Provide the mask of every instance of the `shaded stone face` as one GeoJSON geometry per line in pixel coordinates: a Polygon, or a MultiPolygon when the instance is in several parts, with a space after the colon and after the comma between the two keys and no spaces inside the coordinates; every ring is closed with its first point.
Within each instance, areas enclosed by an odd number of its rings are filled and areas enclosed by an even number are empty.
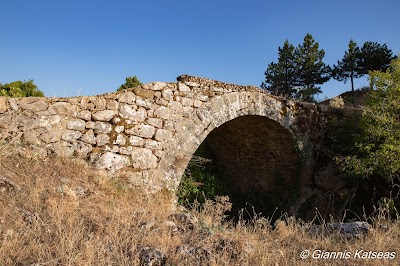
{"type": "Polygon", "coordinates": [[[295,193],[296,186],[300,185],[301,173],[301,164],[299,153],[296,149],[296,142],[291,132],[278,123],[265,117],[252,115],[239,117],[228,122],[213,130],[207,137],[205,141],[214,156],[221,175],[228,187],[232,201],[237,209],[246,207],[247,202],[257,207],[256,212],[273,212],[276,206],[290,206],[290,199],[296,200],[289,193],[295,193]]]}

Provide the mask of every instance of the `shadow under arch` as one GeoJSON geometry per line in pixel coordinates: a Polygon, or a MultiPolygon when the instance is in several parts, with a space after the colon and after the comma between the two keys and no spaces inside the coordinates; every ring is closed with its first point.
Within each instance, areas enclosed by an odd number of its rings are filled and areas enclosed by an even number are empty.
{"type": "Polygon", "coordinates": [[[296,142],[293,134],[276,122],[263,116],[252,115],[238,117],[225,123],[211,132],[201,144],[202,150],[211,155],[213,166],[218,172],[219,186],[223,186],[222,191],[229,196],[233,205],[232,215],[236,215],[238,210],[245,208],[250,215],[243,214],[245,218],[251,217],[254,211],[270,217],[277,210],[279,215],[281,211],[287,212],[300,196],[300,192],[302,173],[302,160],[296,146],[296,142]]]}
{"type": "Polygon", "coordinates": [[[278,175],[288,176],[287,172],[293,173],[293,167],[297,167],[298,157],[296,146],[300,147],[300,153],[302,145],[298,145],[298,137],[292,129],[296,121],[294,112],[282,101],[272,96],[258,92],[232,92],[214,98],[195,111],[187,119],[180,119],[176,123],[176,132],[173,138],[168,142],[164,154],[159,163],[157,170],[158,178],[164,184],[161,186],[176,189],[179,185],[182,176],[192,156],[207,137],[219,159],[224,172],[229,173],[228,176],[234,176],[232,180],[241,181],[240,175],[246,174],[248,182],[245,186],[236,186],[234,192],[243,193],[253,187],[260,187],[257,182],[261,182],[266,185],[265,178],[249,178],[248,173],[260,173],[265,170],[270,177],[272,172],[276,172],[276,180],[280,179],[278,175]],[[226,151],[227,147],[240,147],[233,143],[239,140],[241,152],[237,153],[226,151]],[[281,164],[275,167],[268,166],[263,160],[275,161],[275,165],[281,164]],[[253,147],[244,153],[246,145],[253,147]],[[232,154],[237,154],[233,163],[229,164],[233,159],[232,154]],[[243,166],[245,161],[248,166],[243,166]],[[254,162],[250,163],[252,158],[254,162]]]}

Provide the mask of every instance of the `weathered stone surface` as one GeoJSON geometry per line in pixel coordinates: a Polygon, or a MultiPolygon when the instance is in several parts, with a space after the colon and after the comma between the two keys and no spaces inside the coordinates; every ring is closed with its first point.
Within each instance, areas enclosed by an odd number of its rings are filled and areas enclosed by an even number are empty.
{"type": "Polygon", "coordinates": [[[192,106],[193,104],[193,100],[189,98],[183,97],[181,100],[182,105],[185,106],[192,106]]]}
{"type": "Polygon", "coordinates": [[[31,111],[36,112],[47,110],[48,106],[47,101],[46,103],[46,98],[37,98],[25,97],[27,98],[22,98],[19,104],[23,109],[31,111]]]}
{"type": "Polygon", "coordinates": [[[77,116],[79,118],[87,121],[91,120],[92,116],[92,115],[91,111],[87,110],[83,110],[79,112],[77,116]]]}
{"type": "Polygon", "coordinates": [[[155,136],[155,138],[157,141],[161,141],[161,142],[170,140],[172,138],[173,134],[171,131],[163,129],[157,129],[155,136]]]}
{"type": "Polygon", "coordinates": [[[144,146],[144,148],[147,148],[153,150],[151,151],[157,150],[161,150],[162,148],[162,144],[159,142],[155,140],[146,140],[144,146]]]}
{"type": "Polygon", "coordinates": [[[40,127],[45,128],[49,127],[53,125],[59,124],[61,121],[61,116],[57,115],[54,115],[50,116],[42,116],[36,121],[34,122],[39,122],[34,124],[36,124],[40,127]]]}
{"type": "Polygon", "coordinates": [[[97,168],[102,169],[117,170],[125,167],[130,165],[130,162],[129,157],[121,155],[116,154],[111,152],[107,152],[97,157],[96,156],[92,156],[91,160],[92,160],[94,164],[97,168]]]}
{"type": "Polygon", "coordinates": [[[123,103],[134,104],[135,102],[135,98],[136,98],[134,93],[129,91],[130,92],[127,92],[120,94],[119,99],[118,98],[119,103],[123,103]]]}
{"type": "Polygon", "coordinates": [[[19,110],[19,107],[15,99],[13,98],[9,98],[8,101],[10,106],[12,110],[17,111],[19,110]]]}
{"type": "Polygon", "coordinates": [[[129,139],[130,144],[133,146],[142,147],[144,144],[144,139],[140,137],[134,136],[130,136],[129,139]]]}
{"type": "Polygon", "coordinates": [[[117,101],[111,99],[107,99],[106,102],[106,109],[109,110],[118,110],[119,104],[117,101]]]}
{"type": "Polygon", "coordinates": [[[109,121],[115,116],[117,112],[114,110],[101,110],[103,111],[98,111],[93,113],[92,115],[94,120],[98,121],[102,121],[107,122],[109,121]]]}
{"type": "Polygon", "coordinates": [[[141,98],[153,99],[155,95],[155,92],[152,90],[145,89],[138,87],[137,87],[133,89],[134,93],[138,96],[143,97],[141,98]]]}
{"type": "Polygon", "coordinates": [[[197,108],[201,107],[202,103],[202,101],[195,99],[197,100],[194,100],[193,104],[195,108],[197,108]]]}
{"type": "Polygon", "coordinates": [[[0,114],[6,112],[8,108],[7,107],[7,102],[6,97],[0,97],[0,114]]]}
{"type": "Polygon", "coordinates": [[[143,148],[139,148],[131,152],[132,162],[132,164],[134,168],[142,170],[149,169],[153,169],[157,167],[157,158],[152,152],[150,149],[143,148]]]}
{"type": "Polygon", "coordinates": [[[56,103],[52,103],[49,107],[49,113],[51,113],[63,115],[73,117],[76,115],[77,111],[77,107],[67,102],[54,102],[56,103]]]}
{"type": "Polygon", "coordinates": [[[84,130],[86,126],[86,122],[83,120],[79,119],[75,119],[67,122],[67,129],[80,131],[84,130]]]}
{"type": "Polygon", "coordinates": [[[126,147],[120,147],[119,149],[119,153],[125,155],[130,155],[133,150],[133,147],[132,146],[128,146],[126,147]]]}
{"type": "Polygon", "coordinates": [[[98,97],[82,97],[81,101],[81,105],[82,109],[93,110],[104,110],[106,107],[106,99],[98,97]]]}
{"type": "Polygon", "coordinates": [[[97,134],[106,134],[111,132],[112,130],[112,125],[105,122],[96,122],[95,126],[94,127],[94,132],[97,134]]]}
{"type": "Polygon", "coordinates": [[[87,144],[83,142],[79,142],[77,143],[76,152],[76,156],[79,158],[86,158],[90,152],[91,152],[93,148],[92,145],[87,144]]]}
{"type": "Polygon", "coordinates": [[[116,126],[114,130],[115,130],[116,133],[122,133],[124,131],[125,127],[123,126],[116,126]]]}
{"type": "Polygon", "coordinates": [[[61,139],[65,140],[66,141],[73,142],[75,140],[79,139],[82,135],[82,133],[78,131],[70,130],[66,130],[62,135],[61,139]]]}
{"type": "Polygon", "coordinates": [[[146,110],[143,108],[142,107],[137,110],[136,110],[129,105],[121,105],[120,108],[120,114],[122,118],[128,119],[132,121],[138,122],[142,122],[145,120],[146,116],[146,110]]]}
{"type": "Polygon", "coordinates": [[[148,100],[150,99],[145,99],[139,98],[136,101],[136,105],[142,107],[146,108],[147,109],[151,108],[152,105],[152,101],[148,100]]]}
{"type": "Polygon", "coordinates": [[[86,128],[91,129],[95,129],[96,125],[96,122],[91,121],[87,121],[89,122],[86,122],[86,128]]]}
{"type": "Polygon", "coordinates": [[[23,135],[23,140],[27,143],[31,144],[38,145],[40,144],[40,140],[38,138],[38,133],[36,131],[32,130],[30,131],[25,131],[23,135]]]}
{"type": "Polygon", "coordinates": [[[122,134],[118,134],[116,138],[113,143],[113,144],[118,145],[125,145],[126,143],[126,137],[123,135],[122,134]]]}
{"type": "Polygon", "coordinates": [[[110,137],[106,134],[99,134],[98,136],[97,134],[96,140],[97,146],[103,146],[107,144],[109,144],[110,140],[110,137]]]}
{"type": "Polygon", "coordinates": [[[151,86],[149,86],[149,89],[156,91],[160,91],[161,90],[167,86],[167,84],[163,82],[156,82],[151,86]]]}
{"type": "Polygon", "coordinates": [[[168,101],[172,101],[174,97],[173,91],[170,89],[165,89],[162,91],[162,95],[163,99],[164,99],[168,101]]]}
{"type": "Polygon", "coordinates": [[[62,142],[58,142],[50,144],[51,145],[50,148],[52,151],[54,153],[59,156],[69,158],[73,157],[75,151],[71,143],[69,143],[65,141],[60,141],[62,142]]]}
{"type": "Polygon", "coordinates": [[[182,92],[189,92],[191,91],[190,86],[189,88],[186,84],[182,83],[179,83],[178,86],[178,90],[182,92]]]}
{"type": "Polygon", "coordinates": [[[170,117],[170,113],[169,108],[168,108],[164,106],[161,106],[157,108],[154,112],[154,116],[160,118],[165,119],[169,119],[170,117]]]}
{"type": "Polygon", "coordinates": [[[146,123],[157,128],[161,128],[163,127],[163,123],[162,119],[156,118],[148,118],[146,121],[146,123]]]}
{"type": "Polygon", "coordinates": [[[81,140],[85,142],[93,145],[97,143],[97,142],[93,129],[89,129],[86,133],[82,135],[81,140]]]}
{"type": "Polygon", "coordinates": [[[133,135],[134,135],[145,138],[151,138],[153,137],[155,132],[155,128],[153,126],[147,125],[145,125],[141,124],[143,125],[138,125],[124,131],[128,134],[133,135]]]}
{"type": "Polygon", "coordinates": [[[49,132],[41,134],[40,138],[43,142],[48,143],[52,143],[56,142],[60,140],[62,135],[62,130],[61,130],[54,129],[49,132]]]}

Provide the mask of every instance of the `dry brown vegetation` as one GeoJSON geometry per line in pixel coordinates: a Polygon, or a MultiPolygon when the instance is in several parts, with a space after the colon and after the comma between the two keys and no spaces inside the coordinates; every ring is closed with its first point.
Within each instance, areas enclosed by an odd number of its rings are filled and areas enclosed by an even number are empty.
{"type": "Polygon", "coordinates": [[[0,149],[0,265],[139,265],[144,251],[154,248],[164,254],[163,258],[150,265],[242,265],[398,265],[400,252],[399,238],[400,232],[400,220],[388,220],[383,212],[378,213],[369,220],[375,229],[362,238],[348,239],[336,232],[330,233],[314,233],[311,222],[305,223],[290,217],[284,216],[271,226],[266,218],[255,217],[252,221],[240,221],[234,224],[223,220],[225,211],[230,208],[230,204],[224,196],[214,201],[207,201],[203,208],[195,207],[187,212],[173,206],[171,193],[163,191],[152,195],[147,195],[129,184],[129,180],[122,177],[109,179],[82,163],[60,158],[38,158],[19,148],[3,144],[0,149]],[[358,250],[392,252],[396,252],[396,259],[300,259],[300,252],[305,249],[312,251],[318,249],[328,251],[347,251],[353,254],[358,250]]]}

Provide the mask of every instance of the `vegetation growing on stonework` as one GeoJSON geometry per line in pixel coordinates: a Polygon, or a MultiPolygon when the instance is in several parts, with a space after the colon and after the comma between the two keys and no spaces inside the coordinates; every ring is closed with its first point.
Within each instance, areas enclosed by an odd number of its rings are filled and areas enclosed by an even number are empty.
{"type": "Polygon", "coordinates": [[[128,77],[126,78],[126,82],[123,84],[118,88],[118,91],[126,89],[133,88],[137,86],[142,84],[139,79],[135,76],[133,77],[128,77]]]}
{"type": "Polygon", "coordinates": [[[44,96],[43,92],[39,90],[35,84],[34,85],[33,80],[28,80],[30,81],[17,81],[5,84],[4,85],[0,84],[0,96],[13,97],[44,97],[44,96]]]}

